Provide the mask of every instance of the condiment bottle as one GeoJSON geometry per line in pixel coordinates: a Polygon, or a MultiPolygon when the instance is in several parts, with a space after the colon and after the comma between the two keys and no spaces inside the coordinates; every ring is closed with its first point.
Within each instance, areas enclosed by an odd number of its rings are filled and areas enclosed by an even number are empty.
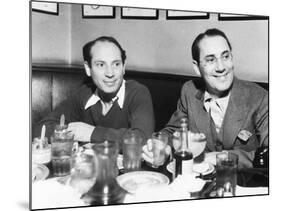
{"type": "Polygon", "coordinates": [[[52,145],[48,144],[48,139],[49,138],[45,137],[45,125],[43,125],[41,132],[41,137],[38,137],[34,138],[32,145],[32,161],[33,163],[42,164],[48,164],[51,160],[51,146],[52,145]]]}
{"type": "Polygon", "coordinates": [[[180,127],[180,129],[179,134],[180,132],[179,140],[179,144],[181,145],[176,148],[178,149],[175,149],[174,157],[176,161],[175,173],[175,177],[177,177],[179,175],[184,175],[192,173],[193,157],[193,155],[191,151],[189,150],[188,145],[188,133],[187,120],[188,119],[185,118],[181,119],[180,127]]]}

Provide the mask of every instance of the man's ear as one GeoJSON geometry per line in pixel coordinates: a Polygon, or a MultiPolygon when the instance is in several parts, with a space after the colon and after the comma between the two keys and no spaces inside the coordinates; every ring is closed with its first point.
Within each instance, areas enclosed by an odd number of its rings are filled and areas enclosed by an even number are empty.
{"type": "Polygon", "coordinates": [[[193,62],[193,68],[196,74],[201,77],[200,69],[199,68],[199,63],[198,65],[197,61],[193,60],[192,64],[193,62]]]}
{"type": "Polygon", "coordinates": [[[123,76],[125,74],[126,66],[126,61],[124,61],[123,68],[122,73],[123,71],[123,76]]]}
{"type": "Polygon", "coordinates": [[[91,75],[91,71],[89,65],[87,61],[84,62],[84,67],[86,74],[86,75],[90,77],[91,75]]]}

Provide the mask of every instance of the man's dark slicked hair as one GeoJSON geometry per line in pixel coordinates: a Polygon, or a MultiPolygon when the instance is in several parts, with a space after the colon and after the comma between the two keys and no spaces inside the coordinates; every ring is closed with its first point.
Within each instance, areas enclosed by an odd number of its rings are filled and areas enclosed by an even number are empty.
{"type": "Polygon", "coordinates": [[[193,60],[195,60],[199,65],[200,61],[200,51],[199,44],[201,40],[205,37],[221,36],[222,37],[226,40],[228,45],[231,51],[232,49],[231,45],[227,37],[224,32],[220,31],[219,29],[213,28],[205,31],[205,32],[198,35],[193,42],[192,47],[192,56],[193,60]]]}
{"type": "Polygon", "coordinates": [[[83,46],[83,58],[85,62],[86,60],[90,67],[91,65],[91,61],[92,57],[91,52],[91,48],[98,42],[109,42],[115,44],[118,48],[120,50],[122,62],[124,65],[126,58],[126,54],[125,50],[124,50],[116,39],[112,37],[108,36],[100,36],[102,37],[98,37],[98,38],[87,43],[83,46]]]}

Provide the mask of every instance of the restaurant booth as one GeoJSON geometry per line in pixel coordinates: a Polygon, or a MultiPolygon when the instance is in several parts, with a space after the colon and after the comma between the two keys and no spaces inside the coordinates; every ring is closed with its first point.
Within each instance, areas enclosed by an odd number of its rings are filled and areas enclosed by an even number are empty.
{"type": "MultiPolygon", "coordinates": [[[[44,117],[79,87],[84,83],[89,82],[89,78],[86,75],[83,66],[66,65],[34,64],[32,65],[31,76],[32,81],[31,88],[31,104],[32,128],[44,117]]],[[[149,90],[151,94],[153,103],[155,119],[155,131],[162,129],[169,120],[172,114],[176,109],[177,101],[179,98],[182,85],[187,81],[197,78],[193,76],[176,75],[161,73],[143,72],[140,70],[126,70],[125,79],[133,79],[145,85],[149,90]]],[[[259,83],[259,85],[268,90],[268,83],[259,83]]],[[[32,138],[40,134],[32,134],[32,138]]]]}

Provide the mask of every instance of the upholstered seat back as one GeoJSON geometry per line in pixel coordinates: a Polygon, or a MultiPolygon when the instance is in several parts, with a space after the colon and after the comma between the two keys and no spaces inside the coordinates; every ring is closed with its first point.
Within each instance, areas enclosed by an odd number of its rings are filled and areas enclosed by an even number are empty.
{"type": "MultiPolygon", "coordinates": [[[[82,67],[64,66],[38,66],[34,65],[32,69],[32,101],[31,105],[32,117],[32,127],[44,117],[66,98],[76,89],[83,84],[87,78],[82,67]]],[[[141,72],[126,70],[125,79],[133,79],[147,86],[150,91],[152,97],[155,116],[155,131],[162,129],[168,121],[176,108],[177,101],[180,95],[180,91],[183,83],[194,78],[194,77],[155,73],[141,72]]],[[[259,84],[268,90],[268,84],[259,84]]],[[[32,134],[32,137],[40,135],[38,134],[32,134]]]]}

